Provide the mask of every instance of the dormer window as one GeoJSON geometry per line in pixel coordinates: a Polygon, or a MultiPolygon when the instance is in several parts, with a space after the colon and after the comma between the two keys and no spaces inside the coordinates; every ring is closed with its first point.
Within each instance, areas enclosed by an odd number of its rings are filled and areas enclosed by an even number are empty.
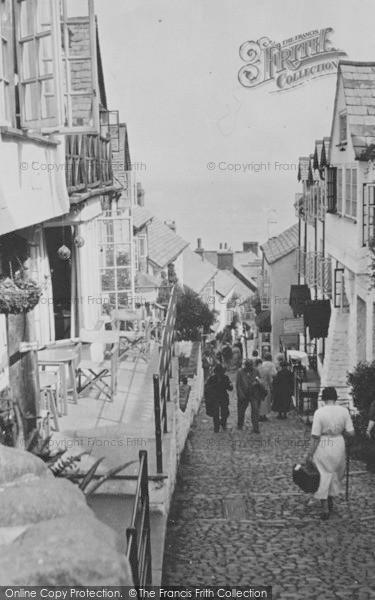
{"type": "Polygon", "coordinates": [[[347,116],[346,112],[344,112],[339,114],[339,139],[340,143],[346,143],[347,141],[347,116]]]}

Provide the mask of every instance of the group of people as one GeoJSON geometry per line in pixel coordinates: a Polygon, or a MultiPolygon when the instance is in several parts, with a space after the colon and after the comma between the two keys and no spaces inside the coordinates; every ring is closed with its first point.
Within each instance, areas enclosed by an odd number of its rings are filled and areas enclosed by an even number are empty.
{"type": "Polygon", "coordinates": [[[272,360],[272,355],[266,353],[263,360],[259,358],[257,350],[253,352],[253,356],[245,360],[242,367],[242,342],[235,342],[232,347],[224,346],[222,350],[215,353],[210,349],[206,349],[203,356],[203,367],[205,375],[205,400],[214,422],[214,431],[218,432],[221,428],[226,429],[229,412],[229,396],[228,392],[233,390],[233,385],[226,372],[233,368],[237,371],[236,381],[237,403],[237,429],[243,429],[247,406],[251,406],[251,420],[254,433],[259,433],[259,422],[267,420],[271,410],[278,412],[278,419],[286,418],[287,413],[292,405],[292,398],[294,391],[294,381],[293,376],[282,354],[277,356],[276,365],[272,360]]]}
{"type": "MultiPolygon", "coordinates": [[[[323,406],[314,413],[310,445],[304,461],[314,463],[319,472],[320,482],[315,498],[321,501],[322,511],[321,518],[327,520],[334,509],[334,499],[340,492],[345,473],[346,457],[345,439],[354,436],[354,429],[348,409],[336,404],[337,396],[336,388],[325,388],[322,393],[323,406]]],[[[291,406],[294,389],[294,378],[282,354],[278,355],[274,364],[270,354],[265,354],[263,361],[259,357],[255,350],[251,359],[246,359],[236,375],[237,409],[237,429],[243,429],[246,410],[250,404],[253,433],[260,434],[259,422],[266,419],[271,410],[278,412],[278,418],[285,418],[291,406]]],[[[233,390],[233,385],[222,362],[217,360],[212,374],[208,376],[205,386],[205,397],[207,414],[213,417],[214,432],[226,429],[229,412],[229,392],[233,390]]],[[[366,434],[370,437],[375,426],[375,402],[366,434]]]]}

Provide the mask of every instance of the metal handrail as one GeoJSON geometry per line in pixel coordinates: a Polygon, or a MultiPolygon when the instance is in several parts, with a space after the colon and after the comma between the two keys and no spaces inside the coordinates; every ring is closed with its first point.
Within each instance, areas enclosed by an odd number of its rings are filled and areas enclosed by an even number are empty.
{"type": "Polygon", "coordinates": [[[160,350],[157,374],[153,374],[155,428],[156,450],[157,473],[162,473],[163,469],[162,444],[162,437],[163,433],[167,433],[167,404],[171,399],[170,379],[172,376],[172,361],[174,344],[176,313],[176,287],[174,287],[170,295],[167,313],[160,344],[160,350]]]}
{"type": "Polygon", "coordinates": [[[131,524],[126,530],[127,542],[127,556],[132,570],[133,582],[136,587],[143,587],[152,583],[152,561],[151,550],[150,527],[150,518],[149,501],[147,451],[140,450],[139,455],[140,461],[140,465],[135,496],[131,524]]]}

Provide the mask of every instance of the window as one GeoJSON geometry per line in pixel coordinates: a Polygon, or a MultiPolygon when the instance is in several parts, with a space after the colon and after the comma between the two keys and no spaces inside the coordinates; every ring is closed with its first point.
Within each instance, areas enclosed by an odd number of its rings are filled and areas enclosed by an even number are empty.
{"type": "Polygon", "coordinates": [[[340,143],[342,143],[347,141],[347,117],[346,113],[341,113],[339,116],[339,139],[340,143]]]}
{"type": "Polygon", "coordinates": [[[352,217],[357,217],[357,170],[354,168],[345,169],[346,182],[345,193],[345,214],[352,217]]]}
{"type": "Polygon", "coordinates": [[[343,267],[337,265],[334,271],[334,308],[348,308],[349,304],[345,291],[345,282],[344,284],[345,279],[344,275],[345,271],[343,267]]]}
{"type": "Polygon", "coordinates": [[[337,183],[336,179],[337,173],[337,167],[328,167],[326,171],[327,199],[327,213],[336,213],[337,209],[337,183]]]}
{"type": "Polygon", "coordinates": [[[132,236],[130,224],[130,216],[128,212],[119,210],[114,207],[108,207],[102,214],[99,219],[99,237],[101,292],[101,297],[104,305],[109,305],[115,308],[119,308],[131,305],[132,299],[133,284],[132,255],[132,236]]]}
{"type": "Polygon", "coordinates": [[[57,126],[59,122],[58,90],[59,68],[53,49],[59,42],[60,32],[56,17],[53,10],[54,4],[48,0],[17,0],[17,53],[20,88],[21,122],[22,127],[35,129],[44,126],[57,126]]]}
{"type": "Polygon", "coordinates": [[[95,21],[92,0],[17,0],[16,7],[17,55],[20,95],[21,126],[27,129],[35,129],[78,128],[99,130],[99,94],[96,90],[96,54],[95,21]]]}
{"type": "Polygon", "coordinates": [[[101,108],[100,111],[100,132],[102,136],[110,139],[112,152],[120,152],[119,141],[119,111],[108,111],[107,109],[101,108]]]}
{"type": "Polygon", "coordinates": [[[343,209],[343,186],[342,182],[343,174],[343,169],[339,168],[337,170],[337,212],[341,214],[343,209]]]}
{"type": "Polygon", "coordinates": [[[374,238],[375,234],[375,185],[365,185],[363,192],[363,209],[362,232],[362,241],[363,245],[366,245],[370,239],[374,238]]]}
{"type": "Polygon", "coordinates": [[[0,0],[0,36],[1,40],[0,49],[0,124],[14,125],[15,115],[14,78],[13,45],[12,10],[11,0],[0,0]]]}

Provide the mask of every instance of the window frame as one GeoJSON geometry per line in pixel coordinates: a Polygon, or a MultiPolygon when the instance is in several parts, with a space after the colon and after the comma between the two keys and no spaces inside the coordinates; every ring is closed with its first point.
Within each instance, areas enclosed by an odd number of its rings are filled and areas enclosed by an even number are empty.
{"type": "MultiPolygon", "coordinates": [[[[50,29],[38,30],[37,17],[41,0],[15,0],[16,8],[15,29],[16,33],[15,37],[19,84],[21,123],[21,128],[26,130],[30,129],[39,130],[45,133],[60,132],[87,133],[100,131],[98,68],[97,61],[96,26],[93,0],[87,0],[87,13],[81,17],[68,17],[66,0],[47,0],[50,12],[50,29]],[[69,52],[69,35],[68,28],[75,23],[88,23],[90,42],[89,52],[72,57],[66,54],[66,48],[69,52]],[[72,92],[71,83],[70,68],[72,61],[91,61],[91,90],[72,92]],[[71,101],[73,97],[84,96],[91,99],[92,123],[84,125],[73,125],[74,114],[71,101]],[[51,55],[49,59],[52,64],[51,74],[39,74],[40,40],[51,36],[51,55]],[[53,93],[53,116],[42,117],[43,88],[43,81],[52,81],[53,93]],[[33,58],[29,59],[30,65],[33,60],[37,63],[37,75],[30,77],[24,76],[25,64],[23,60],[24,49],[26,44],[31,44],[30,51],[33,58]],[[21,12],[23,2],[27,12],[27,19],[32,27],[28,35],[22,35],[21,12]],[[35,107],[37,112],[27,119],[26,93],[28,84],[32,100],[30,104],[35,107]],[[67,74],[64,88],[65,74],[67,74]]],[[[51,93],[45,93],[44,97],[49,97],[51,93]]]]}
{"type": "Polygon", "coordinates": [[[14,75],[15,71],[14,56],[13,10],[12,9],[12,0],[0,0],[0,96],[0,125],[14,126],[16,121],[16,111],[15,92],[14,75]],[[8,16],[7,23],[3,17],[4,13],[8,16]],[[5,46],[7,48],[5,56],[5,46]]]}
{"type": "Polygon", "coordinates": [[[347,143],[347,134],[348,130],[347,123],[347,112],[342,110],[339,114],[339,143],[342,144],[347,143]],[[343,123],[345,123],[344,127],[343,123]]]}
{"type": "Polygon", "coordinates": [[[345,167],[345,211],[344,216],[356,219],[358,212],[358,173],[356,167],[345,167]],[[353,182],[353,175],[355,172],[355,189],[353,182]],[[350,198],[348,198],[348,186],[350,190],[350,198]],[[355,206],[355,213],[353,210],[353,206],[355,206]],[[350,174],[349,181],[348,180],[348,174],[350,174]],[[347,210],[349,206],[349,211],[347,210]]]}

